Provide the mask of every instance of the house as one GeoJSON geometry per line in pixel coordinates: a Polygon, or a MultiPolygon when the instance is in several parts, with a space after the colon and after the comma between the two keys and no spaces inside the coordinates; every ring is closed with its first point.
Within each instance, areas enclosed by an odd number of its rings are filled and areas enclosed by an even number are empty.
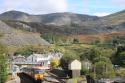
{"type": "Polygon", "coordinates": [[[27,62],[30,63],[31,63],[37,66],[40,66],[46,69],[50,69],[49,66],[50,68],[50,64],[51,56],[49,56],[46,54],[33,54],[28,57],[27,58],[27,62]]]}
{"type": "Polygon", "coordinates": [[[62,56],[64,56],[60,53],[48,53],[46,54],[33,54],[28,57],[27,58],[27,62],[33,63],[37,63],[37,65],[44,67],[46,69],[50,69],[50,64],[53,59],[61,59],[62,56]]]}
{"type": "Polygon", "coordinates": [[[55,52],[49,52],[51,53],[41,54],[34,54],[36,53],[29,55],[31,56],[25,57],[20,55],[16,56],[13,56],[12,63],[15,65],[20,65],[25,66],[23,65],[32,66],[40,66],[44,69],[50,69],[50,64],[53,59],[61,59],[63,55],[63,54],[55,52]]]}
{"type": "Polygon", "coordinates": [[[22,61],[23,63],[26,62],[26,58],[23,56],[19,55],[17,56],[12,56],[8,61],[9,65],[8,66],[8,72],[10,73],[19,71],[20,66],[19,66],[22,61]]]}
{"type": "Polygon", "coordinates": [[[25,62],[26,60],[26,58],[24,56],[20,55],[16,56],[13,56],[12,59],[13,62],[20,62],[18,63],[22,62],[25,62]]]}

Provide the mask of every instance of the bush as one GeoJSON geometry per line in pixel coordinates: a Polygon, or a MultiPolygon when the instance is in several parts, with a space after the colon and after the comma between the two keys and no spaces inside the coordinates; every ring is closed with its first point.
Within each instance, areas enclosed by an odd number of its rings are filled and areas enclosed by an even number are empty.
{"type": "Polygon", "coordinates": [[[116,71],[116,76],[121,77],[125,77],[125,70],[120,70],[116,71]]]}
{"type": "Polygon", "coordinates": [[[72,61],[76,59],[80,60],[79,59],[79,56],[75,53],[77,52],[71,51],[66,51],[63,56],[60,62],[60,64],[62,68],[67,70],[68,68],[68,64],[72,61]]]}
{"type": "Polygon", "coordinates": [[[88,75],[89,73],[89,69],[83,68],[82,66],[81,73],[83,75],[88,75]]]}
{"type": "Polygon", "coordinates": [[[52,68],[56,68],[60,65],[60,61],[57,59],[55,59],[51,61],[51,64],[52,68]]]}
{"type": "Polygon", "coordinates": [[[27,57],[32,54],[35,53],[46,53],[47,51],[45,50],[49,49],[45,46],[34,46],[30,45],[32,46],[25,46],[21,48],[17,49],[17,52],[16,50],[15,55],[19,55],[19,54],[23,56],[27,57]]]}
{"type": "Polygon", "coordinates": [[[2,45],[0,45],[0,83],[5,83],[5,82],[7,78],[7,60],[6,57],[7,59],[5,52],[6,54],[6,48],[2,45]]]}
{"type": "Polygon", "coordinates": [[[3,58],[1,58],[0,61],[0,83],[5,83],[5,82],[7,78],[7,64],[5,59],[3,58]]]}
{"type": "Polygon", "coordinates": [[[78,44],[79,43],[79,39],[74,38],[73,40],[73,44],[78,44]]]}
{"type": "Polygon", "coordinates": [[[94,66],[95,73],[97,78],[110,78],[115,76],[115,71],[114,73],[113,65],[110,63],[109,63],[102,61],[98,61],[100,62],[96,62],[94,66]]]}

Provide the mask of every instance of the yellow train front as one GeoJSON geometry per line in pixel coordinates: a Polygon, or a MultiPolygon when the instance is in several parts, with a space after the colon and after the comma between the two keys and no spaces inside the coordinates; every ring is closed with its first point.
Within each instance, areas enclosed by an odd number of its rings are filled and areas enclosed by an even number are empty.
{"type": "Polygon", "coordinates": [[[45,71],[40,69],[35,69],[34,72],[33,76],[35,79],[36,80],[42,80],[43,79],[45,75],[45,71]]]}
{"type": "Polygon", "coordinates": [[[45,70],[37,68],[36,66],[36,68],[30,67],[32,68],[26,67],[21,70],[21,71],[27,74],[32,77],[36,80],[43,80],[43,79],[46,75],[46,74],[45,70]]]}

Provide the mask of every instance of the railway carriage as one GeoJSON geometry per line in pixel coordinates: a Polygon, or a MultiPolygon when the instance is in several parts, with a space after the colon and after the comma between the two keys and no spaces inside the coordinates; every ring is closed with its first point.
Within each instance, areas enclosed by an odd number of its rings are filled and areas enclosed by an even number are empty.
{"type": "Polygon", "coordinates": [[[24,68],[22,68],[21,71],[22,72],[27,74],[34,78],[36,80],[43,80],[43,79],[46,75],[45,70],[43,69],[41,69],[37,67],[30,68],[26,67],[24,68]]]}

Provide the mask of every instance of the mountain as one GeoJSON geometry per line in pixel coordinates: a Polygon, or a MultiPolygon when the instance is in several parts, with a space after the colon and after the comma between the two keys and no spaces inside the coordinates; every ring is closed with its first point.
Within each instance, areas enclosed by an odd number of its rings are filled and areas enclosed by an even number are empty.
{"type": "Polygon", "coordinates": [[[98,18],[97,16],[93,16],[78,14],[68,12],[60,13],[45,14],[43,15],[31,15],[23,12],[17,11],[9,11],[4,13],[3,12],[0,16],[0,19],[3,20],[12,20],[28,22],[34,22],[47,24],[56,25],[70,25],[72,23],[79,24],[85,21],[89,21],[98,19],[98,18]]]}
{"type": "Polygon", "coordinates": [[[10,11],[0,14],[0,19],[8,25],[15,28],[16,29],[20,29],[29,31],[34,32],[38,32],[42,34],[48,34],[57,35],[61,35],[70,36],[70,37],[78,35],[80,40],[85,41],[87,40],[90,41],[94,39],[94,40],[102,38],[106,39],[108,35],[112,37],[113,37],[115,32],[115,34],[118,33],[115,36],[121,36],[122,32],[123,34],[125,30],[125,10],[121,11],[110,15],[108,16],[102,17],[92,16],[81,14],[69,13],[71,12],[57,13],[48,14],[38,15],[33,15],[18,11],[10,11]]]}
{"type": "Polygon", "coordinates": [[[23,21],[28,20],[28,17],[29,15],[25,13],[17,11],[8,11],[10,12],[6,12],[2,14],[1,14],[0,18],[2,19],[0,20],[22,20],[23,21]]]}
{"type": "Polygon", "coordinates": [[[1,20],[0,23],[0,34],[2,34],[2,36],[0,38],[0,42],[7,45],[8,46],[18,46],[33,45],[49,45],[49,43],[45,41],[45,40],[40,37],[40,34],[26,31],[19,30],[9,26],[3,22],[1,20]]]}
{"type": "Polygon", "coordinates": [[[86,22],[98,20],[99,18],[97,16],[93,16],[78,14],[66,12],[62,13],[56,13],[41,15],[33,15],[27,14],[23,12],[15,11],[10,11],[3,13],[0,15],[0,19],[5,21],[6,22],[7,20],[7,23],[12,25],[14,26],[21,23],[21,25],[23,21],[23,24],[30,26],[34,29],[33,30],[35,29],[41,33],[51,33],[49,32],[54,33],[69,34],[73,34],[75,32],[76,34],[76,31],[80,33],[88,33],[89,30],[91,32],[89,33],[98,32],[95,30],[89,29],[87,24],[86,26],[86,22]],[[12,21],[18,21],[18,23],[16,22],[15,24],[14,22],[12,23],[12,21]],[[19,23],[19,21],[20,21],[22,22],[19,23]],[[78,27],[79,29],[75,28],[78,27]],[[10,21],[11,23],[9,23],[10,21]],[[82,29],[84,30],[81,30],[82,29]],[[53,31],[50,31],[51,30],[53,31]],[[77,31],[78,30],[80,31],[77,31]]]}

